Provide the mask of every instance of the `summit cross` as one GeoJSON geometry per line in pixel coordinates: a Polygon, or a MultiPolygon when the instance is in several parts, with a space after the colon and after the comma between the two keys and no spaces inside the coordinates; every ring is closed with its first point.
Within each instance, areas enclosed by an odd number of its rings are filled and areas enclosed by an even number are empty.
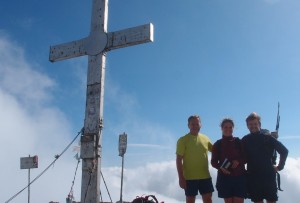
{"type": "Polygon", "coordinates": [[[83,134],[80,141],[81,145],[82,172],[81,195],[81,203],[99,203],[100,197],[100,184],[102,148],[103,111],[104,91],[105,68],[106,58],[106,52],[111,50],[125,47],[149,42],[153,42],[153,26],[151,23],[114,32],[107,32],[108,0],[93,0],[90,33],[88,37],[70,42],[53,46],[50,47],[49,61],[53,62],[81,56],[88,55],[87,87],[86,94],[86,104],[84,126],[83,134]]]}

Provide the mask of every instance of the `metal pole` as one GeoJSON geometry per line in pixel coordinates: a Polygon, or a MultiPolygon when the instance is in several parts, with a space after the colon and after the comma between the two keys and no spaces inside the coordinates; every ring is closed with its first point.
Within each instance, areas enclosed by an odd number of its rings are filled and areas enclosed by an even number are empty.
{"type": "MultiPolygon", "coordinates": [[[[30,167],[28,170],[28,203],[30,203],[30,167]]],[[[30,158],[30,155],[29,156],[30,158]]]]}
{"type": "Polygon", "coordinates": [[[121,184],[120,199],[120,203],[123,203],[122,197],[123,183],[123,175],[124,161],[124,154],[122,157],[122,164],[121,179],[121,184]]]}

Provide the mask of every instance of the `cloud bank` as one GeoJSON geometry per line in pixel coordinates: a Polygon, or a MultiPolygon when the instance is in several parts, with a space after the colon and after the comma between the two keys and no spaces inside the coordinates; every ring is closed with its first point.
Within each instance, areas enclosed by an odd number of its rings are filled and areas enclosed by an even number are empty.
{"type": "MultiPolygon", "coordinates": [[[[133,197],[137,196],[153,194],[161,201],[173,203],[181,203],[185,202],[184,191],[179,188],[175,161],[170,161],[166,162],[160,162],[148,164],[137,168],[127,169],[124,172],[124,189],[123,200],[127,200],[131,201],[133,197]]],[[[281,184],[283,192],[278,191],[279,198],[279,202],[292,202],[300,197],[299,193],[300,189],[300,158],[288,158],[287,160],[285,169],[281,173],[281,184]]],[[[118,198],[112,201],[117,201],[120,193],[120,178],[121,168],[112,167],[110,168],[104,168],[104,173],[110,180],[105,180],[109,183],[108,185],[110,190],[113,191],[113,196],[118,198]]],[[[215,191],[213,195],[213,202],[219,202],[217,203],[225,202],[221,199],[217,198],[217,192],[215,191]]],[[[210,168],[213,181],[215,184],[216,178],[216,169],[210,168]]],[[[201,202],[201,198],[198,196],[196,201],[201,202]]],[[[251,202],[248,198],[245,202],[251,202]]]]}
{"type": "MultiPolygon", "coordinates": [[[[72,133],[70,129],[70,125],[64,113],[56,107],[51,105],[53,95],[51,93],[56,84],[53,80],[46,75],[36,70],[36,64],[29,62],[24,55],[24,50],[16,43],[11,40],[6,33],[0,32],[0,110],[1,114],[0,119],[0,141],[2,145],[0,149],[1,155],[0,159],[2,167],[0,178],[4,186],[1,190],[0,201],[4,202],[21,189],[25,187],[28,182],[28,170],[20,170],[20,157],[39,155],[39,168],[31,170],[31,181],[43,169],[54,160],[54,155],[58,154],[66,145],[70,140],[72,133]]],[[[77,163],[70,159],[57,163],[47,172],[47,176],[43,176],[31,186],[33,202],[47,202],[56,196],[66,196],[66,188],[70,187],[70,180],[64,180],[64,175],[74,170],[73,165],[77,163]],[[58,184],[63,185],[64,189],[56,190],[58,184]],[[57,166],[64,170],[55,170],[57,166]]],[[[25,202],[22,200],[27,199],[27,192],[23,192],[12,202],[25,202]]]]}

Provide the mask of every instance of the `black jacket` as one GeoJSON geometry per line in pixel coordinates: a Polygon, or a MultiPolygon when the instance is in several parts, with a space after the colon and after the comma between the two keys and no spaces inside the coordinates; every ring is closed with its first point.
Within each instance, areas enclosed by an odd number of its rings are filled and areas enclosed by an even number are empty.
{"type": "Polygon", "coordinates": [[[271,136],[259,132],[257,133],[252,133],[247,135],[242,138],[242,152],[244,157],[247,164],[247,173],[254,174],[262,176],[267,176],[275,173],[273,166],[272,158],[275,150],[280,154],[280,158],[278,166],[278,170],[282,170],[284,168],[285,162],[287,158],[288,152],[287,148],[280,142],[271,136]]]}

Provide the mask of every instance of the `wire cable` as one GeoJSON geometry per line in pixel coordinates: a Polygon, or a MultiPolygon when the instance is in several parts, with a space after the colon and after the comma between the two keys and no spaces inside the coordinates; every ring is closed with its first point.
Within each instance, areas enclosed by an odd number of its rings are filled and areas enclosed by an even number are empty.
{"type": "Polygon", "coordinates": [[[87,187],[85,192],[84,201],[83,203],[87,202],[86,201],[87,195],[89,188],[91,180],[92,172],[91,170],[89,173],[89,179],[87,187]]]}
{"type": "Polygon", "coordinates": [[[103,202],[101,190],[100,188],[99,192],[100,198],[100,202],[103,202]]]}
{"type": "Polygon", "coordinates": [[[5,203],[7,203],[14,199],[16,197],[26,189],[33,183],[43,175],[53,164],[57,161],[60,156],[62,156],[73,143],[78,137],[81,134],[83,134],[84,129],[83,127],[79,133],[78,131],[78,133],[75,137],[67,146],[59,155],[55,155],[55,159],[35,178],[25,187],[18,192],[6,201],[5,203]]]}
{"type": "Polygon", "coordinates": [[[80,163],[80,158],[79,160],[78,158],[77,163],[74,176],[71,187],[70,191],[68,196],[72,196],[73,199],[73,187],[74,185],[77,172],[79,163],[80,163]]]}
{"type": "Polygon", "coordinates": [[[106,183],[104,177],[102,173],[102,171],[100,171],[101,173],[102,178],[104,183],[109,196],[111,203],[112,203],[112,199],[110,194],[106,183]]]}

